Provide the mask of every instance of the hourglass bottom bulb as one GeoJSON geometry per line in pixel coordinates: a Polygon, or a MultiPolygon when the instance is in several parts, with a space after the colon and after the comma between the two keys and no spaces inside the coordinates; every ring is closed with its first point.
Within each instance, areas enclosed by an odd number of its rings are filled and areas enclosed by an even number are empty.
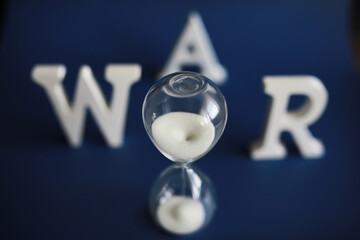
{"type": "Polygon", "coordinates": [[[152,125],[152,135],[160,151],[162,151],[170,159],[182,162],[187,162],[197,158],[203,154],[208,150],[214,139],[215,135],[215,130],[214,126],[209,119],[197,114],[185,112],[173,112],[162,115],[155,120],[152,125]]]}
{"type": "Polygon", "coordinates": [[[180,196],[173,196],[168,199],[162,204],[158,207],[157,212],[157,216],[159,224],[165,229],[170,232],[177,234],[189,234],[194,232],[198,230],[203,226],[205,219],[205,211],[204,207],[201,202],[188,197],[180,196]]]}
{"type": "Polygon", "coordinates": [[[164,229],[171,233],[184,235],[193,233],[205,227],[210,221],[216,208],[215,198],[212,184],[209,178],[203,173],[189,164],[172,165],[163,171],[153,185],[150,195],[149,204],[151,214],[155,221],[164,229]]]}

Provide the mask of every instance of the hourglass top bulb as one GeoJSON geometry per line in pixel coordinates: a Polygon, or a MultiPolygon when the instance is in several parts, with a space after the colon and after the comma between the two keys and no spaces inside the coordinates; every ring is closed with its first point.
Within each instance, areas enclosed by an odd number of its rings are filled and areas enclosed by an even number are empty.
{"type": "Polygon", "coordinates": [[[227,109],[225,100],[221,92],[213,82],[201,74],[190,72],[179,72],[168,75],[157,81],[150,89],[145,98],[143,106],[143,120],[145,128],[153,143],[164,156],[173,161],[179,163],[187,163],[192,162],[200,158],[210,151],[219,139],[225,127],[227,119],[227,109]]]}

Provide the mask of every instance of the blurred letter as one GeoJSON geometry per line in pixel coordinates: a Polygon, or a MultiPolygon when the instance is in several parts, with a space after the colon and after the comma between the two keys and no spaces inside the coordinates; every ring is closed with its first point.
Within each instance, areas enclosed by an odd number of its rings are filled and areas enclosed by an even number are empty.
{"type": "Polygon", "coordinates": [[[202,74],[208,77],[218,84],[222,84],[227,79],[227,71],[219,62],[203,23],[202,19],[198,13],[194,12],[189,15],[187,23],[182,33],[165,66],[160,75],[160,77],[176,72],[181,71],[184,66],[190,66],[194,65],[199,67],[202,74]]]}
{"type": "Polygon", "coordinates": [[[280,142],[280,133],[283,131],[289,131],[292,135],[303,157],[310,158],[314,158],[321,157],[324,153],[324,147],[320,140],[313,137],[308,127],[318,119],[322,114],[327,104],[328,96],[327,90],[318,78],[311,76],[285,76],[279,77],[275,76],[263,78],[265,92],[272,97],[270,110],[263,139],[256,143],[252,147],[251,154],[252,158],[259,160],[266,159],[280,159],[286,156],[286,149],[280,142]],[[291,95],[304,95],[309,98],[302,107],[295,111],[288,111],[287,107],[291,95]]]}
{"type": "Polygon", "coordinates": [[[126,65],[120,64],[118,65],[107,65],[105,72],[105,78],[113,87],[113,95],[110,105],[108,105],[97,83],[89,66],[83,66],[80,68],[75,95],[74,104],[70,105],[63,87],[62,82],[66,74],[66,68],[62,65],[38,65],[33,68],[32,77],[35,82],[44,88],[51,102],[69,142],[73,147],[77,147],[81,144],[82,140],[84,124],[85,111],[87,107],[91,110],[109,146],[114,147],[122,146],[123,140],[125,120],[129,94],[131,85],[139,80],[141,73],[141,68],[138,64],[126,65]]]}

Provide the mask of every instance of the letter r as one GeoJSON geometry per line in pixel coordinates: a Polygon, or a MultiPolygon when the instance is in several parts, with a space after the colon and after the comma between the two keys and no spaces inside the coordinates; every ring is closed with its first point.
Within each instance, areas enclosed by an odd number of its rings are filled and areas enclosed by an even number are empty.
{"type": "Polygon", "coordinates": [[[263,80],[265,91],[272,99],[269,113],[263,138],[252,146],[251,153],[251,157],[256,160],[269,159],[280,159],[286,156],[286,150],[280,141],[280,136],[281,132],[286,131],[290,132],[294,139],[302,155],[307,158],[316,158],[321,157],[324,153],[324,147],[321,141],[313,137],[308,127],[320,117],[325,109],[328,99],[328,94],[326,89],[320,80],[313,76],[266,76],[263,80]],[[289,101],[291,95],[305,95],[308,99],[299,109],[292,111],[287,110],[289,101]]]}

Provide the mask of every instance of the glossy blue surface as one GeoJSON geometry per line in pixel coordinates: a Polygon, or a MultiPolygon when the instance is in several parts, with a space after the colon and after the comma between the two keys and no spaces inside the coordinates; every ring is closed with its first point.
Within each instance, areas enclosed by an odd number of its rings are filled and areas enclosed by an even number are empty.
{"type": "MultiPolygon", "coordinates": [[[[0,239],[166,239],[173,238],[153,224],[147,210],[147,201],[151,185],[160,172],[170,164],[153,146],[142,125],[141,112],[142,102],[147,91],[155,80],[156,73],[162,68],[186,20],[188,12],[194,9],[200,12],[220,60],[229,71],[229,80],[221,89],[226,97],[229,109],[228,125],[221,140],[211,152],[195,164],[211,178],[217,190],[219,207],[213,220],[205,230],[185,239],[360,239],[360,150],[359,77],[355,71],[352,55],[350,32],[350,2],[342,0],[249,1],[137,1],[8,1],[0,49],[0,107],[1,111],[0,138],[0,201],[0,239]],[[88,114],[83,147],[72,150],[67,144],[45,92],[29,78],[33,65],[40,63],[64,63],[69,70],[64,83],[71,99],[79,67],[83,64],[90,65],[108,100],[111,95],[111,87],[104,80],[104,66],[109,63],[124,63],[139,62],[143,68],[143,78],[132,88],[127,121],[125,146],[120,149],[111,149],[106,146],[92,116],[88,114]],[[294,149],[285,161],[253,162],[248,158],[247,145],[260,136],[269,98],[263,93],[261,81],[262,75],[311,74],[320,78],[329,91],[329,105],[321,119],[311,127],[313,134],[324,141],[327,151],[326,156],[319,160],[303,160],[294,149]]],[[[293,141],[286,133],[282,139],[293,149],[293,141]]]]}

